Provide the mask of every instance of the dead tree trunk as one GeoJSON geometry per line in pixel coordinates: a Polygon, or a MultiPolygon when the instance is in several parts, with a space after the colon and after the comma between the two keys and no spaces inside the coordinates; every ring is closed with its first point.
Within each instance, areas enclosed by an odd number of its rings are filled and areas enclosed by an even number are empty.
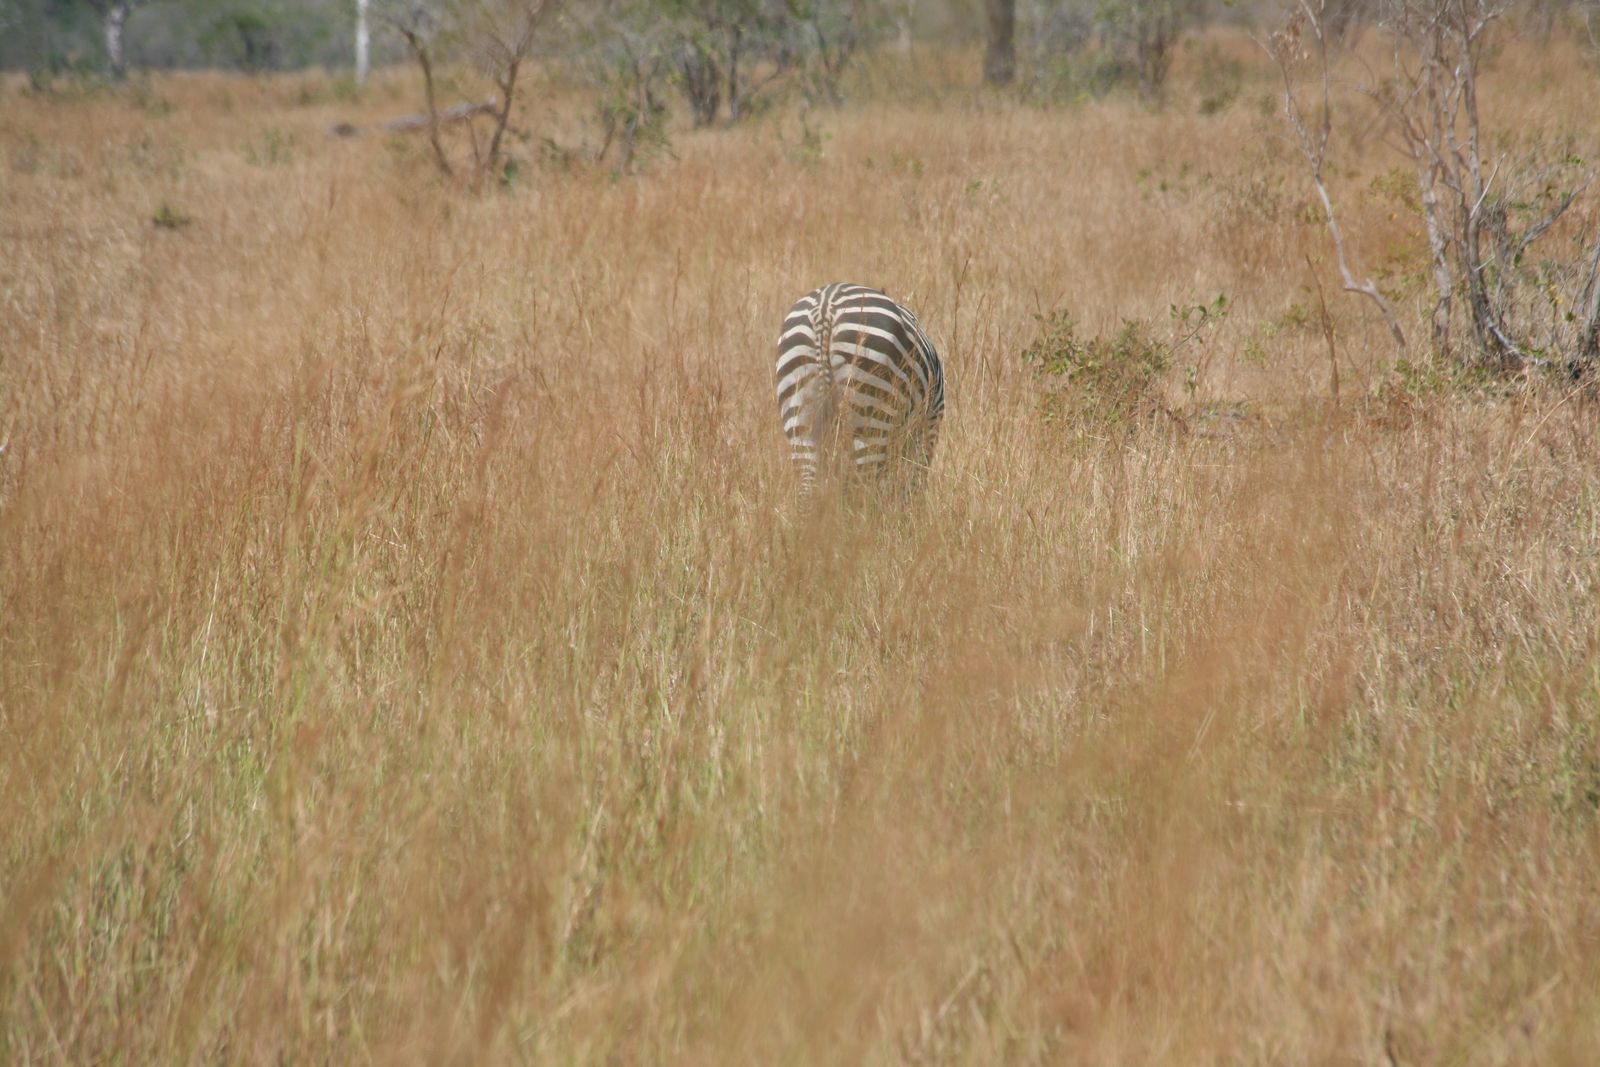
{"type": "Polygon", "coordinates": [[[1597,236],[1593,252],[1590,256],[1586,282],[1582,294],[1583,312],[1579,346],[1578,366],[1574,369],[1581,373],[1593,373],[1600,368],[1600,235],[1597,236]]]}
{"type": "Polygon", "coordinates": [[[499,107],[493,111],[495,118],[495,126],[490,142],[487,159],[487,165],[491,170],[497,165],[500,155],[503,136],[507,127],[514,99],[515,88],[520,68],[521,58],[516,56],[508,62],[503,75],[495,80],[500,93],[499,107]]]}
{"type": "Polygon", "coordinates": [[[364,84],[368,77],[369,69],[370,34],[368,20],[368,12],[370,0],[356,0],[356,8],[357,14],[355,40],[355,77],[357,84],[364,84]]]}
{"type": "Polygon", "coordinates": [[[431,56],[429,51],[428,42],[419,32],[403,27],[398,28],[423,72],[429,136],[437,167],[445,177],[453,177],[453,169],[443,148],[439,134],[440,124],[437,106],[431,56]]]}
{"type": "Polygon", "coordinates": [[[124,37],[126,23],[137,0],[91,0],[91,5],[101,18],[108,63],[112,77],[119,81],[126,77],[127,71],[124,37]]]}
{"type": "Polygon", "coordinates": [[[1010,85],[1014,80],[1016,71],[1015,48],[1015,0],[985,0],[987,23],[987,46],[984,63],[984,77],[987,84],[998,86],[1010,85]]]}

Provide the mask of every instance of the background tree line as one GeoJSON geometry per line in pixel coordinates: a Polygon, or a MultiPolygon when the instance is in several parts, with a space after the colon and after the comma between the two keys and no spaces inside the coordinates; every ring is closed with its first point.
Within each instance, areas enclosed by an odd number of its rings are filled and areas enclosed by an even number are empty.
{"type": "MultiPolygon", "coordinates": [[[[763,63],[789,64],[809,47],[825,58],[824,76],[861,42],[890,43],[905,49],[915,40],[951,44],[987,40],[986,77],[1003,85],[1060,55],[1090,46],[1101,54],[1096,77],[1131,76],[1151,92],[1162,82],[1174,42],[1189,28],[1213,19],[1242,20],[1277,9],[1261,0],[1002,0],[608,0],[565,5],[564,32],[547,34],[540,48],[571,54],[595,44],[598,32],[614,34],[611,44],[637,56],[658,39],[674,38],[679,51],[672,64],[702,114],[717,104],[735,111],[743,105],[744,75],[763,63]]],[[[358,0],[0,0],[0,69],[115,72],[125,67],[161,69],[207,67],[249,71],[353,65],[358,0]]],[[[374,62],[403,61],[408,51],[401,36],[380,30],[373,39],[374,62]]],[[[415,11],[464,5],[420,0],[409,5],[415,11]]],[[[1351,12],[1376,0],[1343,0],[1351,12]]]]}
{"type": "MultiPolygon", "coordinates": [[[[1096,95],[1127,85],[1159,103],[1179,42],[1192,30],[1221,21],[1271,27],[1285,8],[1272,0],[602,0],[568,0],[555,18],[539,17],[540,31],[528,51],[609,65],[630,84],[617,94],[616,107],[631,114],[668,82],[681,93],[698,125],[724,112],[733,121],[759,102],[765,82],[798,70],[814,96],[837,96],[837,77],[862,45],[961,44],[984,41],[984,79],[995,86],[1018,82],[1045,93],[1096,95]]],[[[363,78],[367,43],[360,25],[372,22],[371,62],[390,63],[415,57],[406,26],[436,34],[465,19],[468,11],[508,13],[520,5],[506,0],[0,0],[0,70],[123,75],[128,68],[220,68],[247,72],[317,67],[353,69],[363,78]]],[[[1383,18],[1385,0],[1330,0],[1324,17],[1331,35],[1342,39],[1383,18]]],[[[1548,29],[1569,12],[1593,22],[1592,0],[1532,0],[1528,13],[1548,29]]]]}
{"type": "Polygon", "coordinates": [[[247,72],[325,66],[334,68],[351,63],[355,5],[331,0],[0,0],[0,69],[48,73],[115,73],[119,66],[137,69],[220,68],[247,72]],[[112,52],[120,44],[121,64],[112,52]]]}

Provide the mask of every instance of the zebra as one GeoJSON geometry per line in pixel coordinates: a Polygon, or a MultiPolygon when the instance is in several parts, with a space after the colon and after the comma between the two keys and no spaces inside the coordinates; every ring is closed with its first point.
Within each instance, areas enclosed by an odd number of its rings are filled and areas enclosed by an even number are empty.
{"type": "Polygon", "coordinates": [[[916,487],[931,462],[944,410],[943,370],[937,352],[911,311],[878,290],[858,284],[833,283],[800,297],[785,317],[777,344],[776,385],[780,418],[792,461],[800,473],[802,498],[812,495],[821,465],[843,465],[861,481],[897,467],[903,485],[916,487]],[[847,457],[839,454],[846,440],[851,451],[847,457]]]}

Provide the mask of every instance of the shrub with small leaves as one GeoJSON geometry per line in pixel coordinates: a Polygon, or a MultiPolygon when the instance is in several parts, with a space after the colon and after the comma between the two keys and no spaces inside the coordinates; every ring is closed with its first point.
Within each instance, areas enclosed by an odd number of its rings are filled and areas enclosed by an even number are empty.
{"type": "Polygon", "coordinates": [[[1077,325],[1068,311],[1058,310],[1038,317],[1039,334],[1021,355],[1025,363],[1031,366],[1043,390],[1042,409],[1047,421],[1106,427],[1133,421],[1163,409],[1160,398],[1161,379],[1168,366],[1169,345],[1153,336],[1148,326],[1137,320],[1126,320],[1112,337],[1079,338],[1077,325]]]}
{"type": "Polygon", "coordinates": [[[172,230],[178,230],[188,225],[191,220],[190,216],[166,202],[162,202],[156,209],[151,218],[152,223],[158,228],[172,230]]]}
{"type": "Polygon", "coordinates": [[[1200,387],[1215,351],[1209,342],[1215,327],[1227,319],[1231,306],[1226,296],[1221,294],[1207,303],[1170,305],[1166,331],[1138,319],[1125,319],[1115,335],[1082,339],[1069,312],[1059,309],[1037,318],[1040,332],[1022,354],[1023,361],[1031,366],[1043,392],[1041,406],[1045,420],[1104,430],[1120,425],[1131,426],[1150,416],[1161,413],[1183,422],[1182,416],[1168,408],[1162,396],[1165,376],[1180,351],[1192,354],[1183,367],[1184,385],[1191,408],[1200,401],[1200,387]]]}

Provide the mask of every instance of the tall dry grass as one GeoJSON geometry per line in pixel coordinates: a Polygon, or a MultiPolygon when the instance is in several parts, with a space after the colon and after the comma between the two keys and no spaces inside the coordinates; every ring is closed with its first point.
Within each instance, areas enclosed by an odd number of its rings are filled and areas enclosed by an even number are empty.
{"type": "MultiPolygon", "coordinates": [[[[0,438],[0,1058],[10,1062],[913,1062],[1592,1063],[1600,1052],[1600,477],[1595,408],[1554,388],[1417,395],[1394,389],[1384,331],[1333,289],[1324,240],[1256,69],[1236,105],[1210,116],[1108,103],[1044,110],[948,89],[924,103],[901,86],[823,118],[820,158],[784,116],[676,140],[677,159],[638,179],[537,168],[503,192],[442,189],[417,145],[324,139],[334,118],[378,119],[411,106],[403,78],[342,104],[313,79],[158,78],[149,97],[31,98],[7,87],[0,133],[0,438]],[[769,389],[775,325],[796,294],[833,278],[877,283],[915,307],[945,353],[952,407],[929,491],[912,507],[795,511],[769,389]],[[1040,419],[1037,385],[1019,358],[1040,313],[1062,305],[1093,330],[1223,292],[1234,301],[1192,398],[1173,369],[1173,400],[1190,418],[1085,435],[1040,419]],[[1344,394],[1332,405],[1310,271],[1319,269],[1337,325],[1344,394]]],[[[1370,143],[1349,145],[1339,189],[1358,256],[1402,269],[1421,241],[1370,184],[1392,162],[1370,143]]],[[[1543,82],[1497,68],[1496,123],[1594,137],[1583,67],[1571,57],[1543,82]]]]}

